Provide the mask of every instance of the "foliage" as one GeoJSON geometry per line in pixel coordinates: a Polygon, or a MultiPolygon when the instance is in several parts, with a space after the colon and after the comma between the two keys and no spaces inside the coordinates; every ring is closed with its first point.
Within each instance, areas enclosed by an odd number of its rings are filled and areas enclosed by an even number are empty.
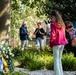
{"type": "Polygon", "coordinates": [[[65,56],[64,54],[62,59],[63,65],[63,69],[67,71],[67,70],[74,71],[76,70],[76,58],[74,58],[74,56],[71,52],[70,54],[66,53],[65,56]]]}
{"type": "Polygon", "coordinates": [[[11,26],[10,34],[11,32],[11,37],[12,37],[17,40],[15,41],[19,43],[19,29],[22,24],[23,20],[25,19],[27,22],[27,26],[28,30],[30,33],[29,38],[30,36],[31,41],[32,39],[34,30],[35,30],[37,22],[41,21],[44,22],[44,20],[48,20],[48,18],[50,18],[51,11],[54,9],[60,11],[64,20],[70,20],[74,22],[76,19],[75,9],[76,5],[75,0],[62,0],[64,1],[58,0],[12,0],[11,7],[11,12],[12,10],[11,15],[11,24],[10,28],[11,26]]]}
{"type": "Polygon", "coordinates": [[[44,21],[46,18],[46,16],[44,12],[42,11],[43,9],[42,10],[43,6],[41,6],[45,3],[44,2],[43,0],[42,1],[38,0],[12,0],[11,9],[12,13],[11,11],[11,19],[10,32],[10,36],[15,39],[15,42],[19,44],[18,45],[20,44],[19,32],[19,28],[21,27],[23,20],[26,20],[27,22],[27,27],[28,31],[30,34],[29,33],[29,38],[31,41],[33,37],[33,33],[35,29],[37,26],[37,22],[42,21],[40,22],[44,22],[44,21]]]}
{"type": "MultiPolygon", "coordinates": [[[[49,48],[46,47],[45,49],[47,49],[46,51],[44,50],[44,51],[40,51],[36,47],[28,47],[28,48],[25,48],[25,51],[19,52],[22,53],[16,58],[15,59],[18,59],[18,61],[20,61],[21,64],[20,67],[24,67],[24,68],[27,68],[31,70],[37,70],[37,69],[46,69],[46,66],[47,68],[50,69],[50,67],[53,68],[53,65],[51,65],[49,66],[49,64],[51,64],[52,63],[51,60],[48,59],[52,59],[50,55],[51,54],[51,52],[49,52],[49,48]],[[47,61],[49,61],[48,63],[47,61]],[[37,60],[37,59],[39,59],[37,60]],[[44,59],[46,59],[44,60],[44,59]],[[28,60],[26,61],[26,60],[28,60]],[[25,62],[27,62],[25,63],[25,62]]],[[[14,49],[12,50],[13,51],[13,53],[17,54],[14,52],[15,50],[14,49]]],[[[20,51],[20,48],[18,52],[20,51]]],[[[16,49],[17,51],[18,49],[16,49]]],[[[19,48],[19,47],[18,48],[19,48]]]]}
{"type": "MultiPolygon", "coordinates": [[[[40,16],[40,18],[39,17],[37,17],[37,14],[39,14],[38,12],[42,11],[41,4],[39,1],[37,1],[35,2],[36,4],[33,3],[32,5],[31,3],[29,4],[29,1],[28,0],[27,1],[26,0],[14,0],[12,1],[12,7],[11,7],[12,9],[11,10],[12,12],[11,12],[11,36],[17,39],[18,36],[19,36],[19,29],[22,24],[23,20],[26,19],[27,20],[27,26],[30,33],[33,30],[34,32],[36,25],[37,22],[42,20],[42,18],[45,18],[46,16],[43,14],[43,15],[39,15],[40,16]],[[35,6],[34,5],[35,5],[35,6]],[[34,7],[33,7],[34,6],[34,7]],[[15,35],[15,36],[14,36],[15,35]]],[[[41,12],[42,14],[43,12],[41,12]]]]}
{"type": "MultiPolygon", "coordinates": [[[[37,14],[37,16],[43,15],[43,14],[46,14],[43,11],[44,2],[45,2],[44,0],[20,0],[20,1],[19,0],[13,0],[13,2],[12,2],[12,8],[13,10],[19,10],[20,7],[23,7],[24,5],[26,5],[26,11],[27,11],[27,7],[32,8],[32,10],[34,9],[35,13],[37,14]],[[35,8],[35,9],[34,8],[35,8]]],[[[24,8],[23,8],[24,9],[24,8]]],[[[29,12],[30,12],[30,11],[29,12]]],[[[31,13],[30,14],[31,14],[31,13]]]]}
{"type": "Polygon", "coordinates": [[[49,1],[51,0],[46,0],[44,10],[45,8],[45,12],[48,16],[49,14],[50,16],[51,10],[56,10],[60,11],[62,15],[64,20],[67,20],[76,21],[76,16],[75,11],[76,5],[75,0],[62,0],[64,1],[60,0],[53,0],[49,1]]]}
{"type": "Polygon", "coordinates": [[[14,71],[12,72],[0,72],[0,75],[30,75],[25,73],[24,73],[20,71],[14,71]]]}
{"type": "Polygon", "coordinates": [[[50,16],[51,10],[56,9],[54,10],[59,10],[63,16],[64,20],[68,20],[67,19],[74,21],[76,20],[76,19],[75,15],[76,17],[75,11],[76,5],[75,0],[62,0],[64,1],[58,0],[59,1],[55,0],[50,0],[52,1],[48,0],[33,0],[27,1],[29,0],[25,1],[27,0],[21,0],[22,4],[26,4],[28,7],[32,8],[32,9],[36,7],[37,9],[37,11],[35,13],[40,16],[40,15],[45,14],[48,16],[49,14],[50,16]]]}
{"type": "MultiPolygon", "coordinates": [[[[32,70],[38,70],[45,69],[49,69],[53,70],[53,65],[54,61],[52,53],[53,52],[48,50],[44,51],[40,51],[33,47],[34,48],[27,48],[24,52],[23,50],[19,56],[14,59],[17,60],[18,60],[20,64],[19,68],[20,67],[25,68],[32,70]]],[[[73,71],[71,70],[75,71],[76,69],[76,59],[72,53],[68,54],[70,53],[64,53],[62,59],[62,64],[63,62],[62,66],[63,64],[63,69],[66,70],[73,71]]],[[[13,51],[15,51],[14,48],[13,51]]],[[[17,48],[16,50],[18,50],[17,48]]]]}
{"type": "Polygon", "coordinates": [[[39,70],[39,69],[46,69],[46,67],[50,68],[50,66],[52,66],[52,64],[50,65],[51,62],[51,60],[48,59],[52,59],[51,56],[49,56],[49,54],[46,54],[46,53],[40,53],[40,52],[31,52],[31,51],[27,51],[26,53],[23,54],[23,56],[21,56],[19,60],[21,61],[21,67],[23,65],[24,68],[27,68],[31,70],[39,70]],[[48,66],[49,64],[50,66],[48,66]],[[49,61],[47,62],[47,61],[49,61]],[[29,53],[29,54],[28,54],[29,53]],[[45,60],[44,59],[45,59],[45,60]],[[27,61],[26,60],[27,60],[27,61]],[[25,63],[26,62],[26,63],[25,63]]]}
{"type": "MultiPolygon", "coordinates": [[[[13,55],[14,53],[14,57],[16,57],[20,56],[23,52],[22,53],[22,48],[19,46],[15,47],[13,47],[12,50],[13,55]]],[[[39,48],[38,50],[36,46],[29,45],[29,46],[24,48],[25,51],[38,52],[40,52],[40,50],[39,48]]],[[[51,51],[49,46],[45,46],[41,51],[42,53],[42,51],[45,52],[53,52],[51,51]]]]}
{"type": "Polygon", "coordinates": [[[0,55],[2,55],[5,59],[6,60],[10,71],[13,71],[14,69],[14,67],[12,59],[14,56],[15,55],[11,52],[11,48],[7,45],[9,44],[4,41],[0,41],[0,55]]]}
{"type": "Polygon", "coordinates": [[[18,45],[18,47],[13,48],[15,47],[12,48],[12,53],[14,54],[14,58],[20,56],[22,53],[21,49],[18,45]]]}

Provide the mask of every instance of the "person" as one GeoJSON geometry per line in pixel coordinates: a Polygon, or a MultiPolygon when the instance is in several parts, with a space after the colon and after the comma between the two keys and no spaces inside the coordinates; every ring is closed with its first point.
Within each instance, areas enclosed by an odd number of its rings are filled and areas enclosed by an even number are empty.
{"type": "Polygon", "coordinates": [[[65,35],[65,27],[64,23],[60,14],[57,10],[53,10],[51,13],[51,19],[52,21],[50,26],[51,28],[50,36],[50,40],[49,44],[50,42],[50,46],[53,50],[54,62],[54,75],[63,75],[63,71],[62,64],[61,60],[64,47],[64,45],[68,43],[68,42],[65,35]]]}
{"type": "Polygon", "coordinates": [[[65,21],[65,24],[67,33],[69,33],[70,42],[69,42],[71,46],[69,47],[71,47],[70,50],[71,48],[73,53],[74,51],[74,57],[76,57],[76,28],[74,28],[74,26],[72,22],[70,21],[65,21]]]}
{"type": "Polygon", "coordinates": [[[76,20],[74,23],[74,28],[76,28],[76,20]]]}
{"type": "Polygon", "coordinates": [[[71,39],[69,33],[70,32],[65,31],[66,35],[66,39],[68,40],[68,44],[65,45],[64,48],[65,49],[64,52],[65,53],[75,52],[73,50],[73,46],[71,44],[71,39]]]}
{"type": "Polygon", "coordinates": [[[42,49],[43,48],[43,44],[44,40],[45,31],[42,27],[42,26],[41,22],[38,22],[37,25],[38,26],[34,32],[34,35],[36,35],[36,43],[38,48],[42,49]]]}
{"type": "Polygon", "coordinates": [[[20,28],[20,34],[21,46],[23,47],[27,47],[28,45],[28,37],[29,33],[27,29],[26,22],[27,21],[23,21],[23,23],[21,27],[20,28]]]}
{"type": "Polygon", "coordinates": [[[44,19],[46,26],[46,45],[50,44],[49,43],[50,35],[51,28],[50,27],[51,21],[47,20],[49,21],[45,21],[44,19]]]}

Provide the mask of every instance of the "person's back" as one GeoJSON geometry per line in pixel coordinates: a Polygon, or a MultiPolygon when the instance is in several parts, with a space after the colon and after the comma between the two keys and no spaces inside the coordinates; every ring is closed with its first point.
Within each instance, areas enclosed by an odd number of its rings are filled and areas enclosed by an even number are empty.
{"type": "Polygon", "coordinates": [[[52,48],[52,46],[61,45],[65,45],[67,42],[65,35],[65,28],[63,27],[58,27],[58,23],[55,21],[51,23],[51,28],[56,30],[54,31],[53,29],[50,35],[50,44],[52,48]],[[53,33],[52,34],[52,32],[53,32],[53,33]],[[52,42],[52,40],[53,40],[53,41],[52,42]]]}
{"type": "Polygon", "coordinates": [[[54,75],[63,75],[63,71],[62,64],[61,60],[63,51],[65,44],[69,43],[68,42],[65,36],[65,25],[63,21],[61,16],[58,11],[54,10],[56,11],[52,11],[51,15],[51,19],[52,21],[50,27],[51,25],[50,39],[50,47],[51,47],[53,51],[54,61],[54,75]]]}

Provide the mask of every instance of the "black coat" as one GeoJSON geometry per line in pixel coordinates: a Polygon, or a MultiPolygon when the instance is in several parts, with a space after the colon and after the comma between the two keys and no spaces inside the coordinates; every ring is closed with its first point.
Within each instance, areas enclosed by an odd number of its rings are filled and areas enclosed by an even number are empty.
{"type": "Polygon", "coordinates": [[[27,27],[24,27],[23,24],[20,28],[20,40],[28,40],[28,32],[27,27]]]}

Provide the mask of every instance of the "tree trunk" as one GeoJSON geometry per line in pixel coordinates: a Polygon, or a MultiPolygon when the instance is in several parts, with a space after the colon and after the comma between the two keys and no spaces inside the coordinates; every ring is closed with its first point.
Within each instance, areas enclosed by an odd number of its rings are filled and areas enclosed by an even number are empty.
{"type": "Polygon", "coordinates": [[[9,40],[9,36],[10,22],[10,8],[11,0],[0,0],[0,40],[3,40],[8,41],[9,40]]]}

